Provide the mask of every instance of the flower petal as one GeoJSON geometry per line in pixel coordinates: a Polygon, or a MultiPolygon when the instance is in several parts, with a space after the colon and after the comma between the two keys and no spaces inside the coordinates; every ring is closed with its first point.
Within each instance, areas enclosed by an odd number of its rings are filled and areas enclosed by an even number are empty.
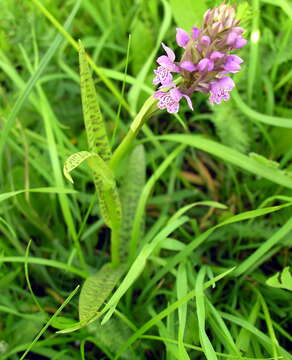
{"type": "Polygon", "coordinates": [[[192,37],[195,41],[196,40],[198,39],[201,32],[199,28],[195,27],[192,27],[192,37]]]}
{"type": "Polygon", "coordinates": [[[232,54],[233,55],[228,55],[226,59],[228,61],[232,61],[238,63],[236,64],[241,64],[243,61],[243,59],[236,55],[232,54]]]}
{"type": "Polygon", "coordinates": [[[180,68],[181,68],[186,71],[188,72],[192,72],[196,70],[196,66],[190,61],[184,61],[180,64],[180,68]]]}
{"type": "Polygon", "coordinates": [[[211,41],[210,37],[206,35],[205,35],[203,36],[202,36],[200,40],[200,44],[205,45],[210,45],[211,41]]]}
{"type": "Polygon", "coordinates": [[[187,101],[187,103],[189,107],[192,111],[194,110],[193,107],[192,102],[189,96],[187,95],[183,95],[183,96],[187,101]]]}
{"type": "Polygon", "coordinates": [[[173,88],[175,89],[171,89],[169,92],[170,97],[174,100],[173,101],[179,102],[181,99],[183,95],[179,89],[177,88],[173,88]]]}
{"type": "Polygon", "coordinates": [[[239,35],[235,42],[233,46],[234,49],[240,49],[246,45],[247,41],[248,40],[246,40],[240,36],[239,35]]]}
{"type": "Polygon", "coordinates": [[[175,54],[172,49],[168,47],[163,43],[161,43],[161,44],[167,55],[169,59],[173,62],[175,59],[175,54]]]}
{"type": "Polygon", "coordinates": [[[222,58],[223,56],[224,58],[224,54],[218,51],[213,51],[210,56],[210,59],[214,61],[215,61],[222,58]]]}
{"type": "Polygon", "coordinates": [[[190,39],[190,38],[187,32],[181,28],[176,28],[176,40],[177,44],[181,47],[185,47],[186,46],[190,39]]]}
{"type": "Polygon", "coordinates": [[[178,102],[174,102],[172,103],[167,105],[167,112],[171,114],[178,113],[179,109],[179,104],[178,102]]]}
{"type": "Polygon", "coordinates": [[[198,64],[198,71],[201,72],[205,72],[209,71],[208,72],[213,70],[214,66],[214,62],[211,60],[207,58],[205,58],[201,60],[200,61],[198,64]]]}

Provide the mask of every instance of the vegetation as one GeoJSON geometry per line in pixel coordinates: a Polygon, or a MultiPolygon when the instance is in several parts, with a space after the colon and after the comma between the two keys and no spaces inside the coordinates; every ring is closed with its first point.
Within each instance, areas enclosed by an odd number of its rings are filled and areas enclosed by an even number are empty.
{"type": "Polygon", "coordinates": [[[180,52],[175,43],[175,27],[188,29],[201,23],[204,11],[221,3],[209,0],[65,0],[27,1],[5,0],[0,3],[0,177],[0,359],[83,359],[155,359],[159,360],[218,359],[291,359],[291,292],[292,288],[290,247],[292,232],[292,69],[292,7],[288,0],[237,0],[237,13],[246,32],[247,46],[239,52],[244,61],[241,72],[233,76],[236,86],[229,102],[211,106],[205,94],[197,93],[192,96],[194,112],[182,101],[178,115],[155,110],[146,120],[145,112],[153,110],[153,70],[163,42],[180,52]],[[128,138],[130,128],[138,136],[128,138]]]}

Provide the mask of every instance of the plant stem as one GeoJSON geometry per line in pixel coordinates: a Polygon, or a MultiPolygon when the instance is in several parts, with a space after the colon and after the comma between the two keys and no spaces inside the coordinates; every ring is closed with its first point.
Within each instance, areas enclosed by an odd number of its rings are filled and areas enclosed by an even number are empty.
{"type": "Polygon", "coordinates": [[[152,116],[157,109],[156,102],[158,101],[151,96],[145,101],[145,102],[141,109],[134,119],[130,127],[129,131],[118,147],[115,151],[110,161],[110,166],[114,171],[122,159],[127,153],[130,149],[139,131],[142,127],[146,121],[148,119],[152,116]]]}
{"type": "MultiPolygon", "coordinates": [[[[109,164],[112,170],[115,171],[120,162],[128,152],[131,148],[138,133],[141,128],[146,121],[157,109],[156,104],[156,100],[151,95],[145,102],[141,109],[134,119],[127,134],[113,154],[109,164]]],[[[120,264],[120,223],[116,223],[111,229],[111,253],[112,265],[117,268],[120,264]]]]}

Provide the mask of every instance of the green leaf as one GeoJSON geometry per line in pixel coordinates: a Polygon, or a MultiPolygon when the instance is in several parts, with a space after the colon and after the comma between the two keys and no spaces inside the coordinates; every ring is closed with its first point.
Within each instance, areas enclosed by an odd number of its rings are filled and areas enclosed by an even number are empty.
{"type": "Polygon", "coordinates": [[[202,267],[199,272],[196,281],[195,292],[196,290],[196,300],[197,314],[199,329],[200,342],[206,357],[206,359],[211,360],[216,360],[218,359],[216,355],[215,351],[209,338],[206,332],[205,325],[206,319],[205,306],[204,283],[204,279],[206,272],[206,268],[202,267]]]}
{"type": "Polygon", "coordinates": [[[110,264],[105,264],[96,274],[88,277],[82,287],[79,299],[79,316],[81,324],[87,324],[93,318],[97,315],[99,309],[104,303],[107,298],[110,294],[123,273],[124,267],[115,268],[110,264]]]}
{"type": "Polygon", "coordinates": [[[239,167],[249,172],[267,179],[275,183],[286,187],[292,189],[292,179],[287,176],[284,171],[265,164],[241,153],[235,150],[200,135],[171,134],[169,135],[163,135],[158,138],[172,141],[191,146],[216,156],[222,159],[226,162],[239,167]]]}
{"type": "Polygon", "coordinates": [[[80,40],[79,42],[79,52],[80,74],[82,105],[85,124],[89,148],[90,152],[97,153],[104,161],[108,161],[111,156],[111,152],[103,118],[100,109],[94,84],[88,63],[86,52],[80,40]]]}
{"type": "MultiPolygon", "coordinates": [[[[143,188],[145,184],[146,167],[145,160],[145,153],[143,145],[138,145],[133,151],[129,158],[128,166],[125,172],[124,181],[121,191],[121,196],[122,210],[123,218],[121,228],[121,242],[120,247],[121,257],[125,259],[127,255],[129,246],[129,241],[131,233],[137,207],[140,197],[143,188]]],[[[143,220],[140,226],[143,226],[143,220]]]]}
{"type": "Polygon", "coordinates": [[[119,197],[113,173],[109,166],[107,164],[98,154],[86,151],[82,151],[71,155],[65,162],[64,167],[64,175],[69,181],[73,182],[70,172],[77,167],[86,159],[93,173],[93,179],[99,199],[100,210],[105,223],[112,229],[120,226],[119,225],[121,220],[121,206],[119,197]]]}
{"type": "Polygon", "coordinates": [[[70,174],[70,172],[79,166],[83,161],[92,159],[88,162],[89,166],[98,174],[99,181],[97,182],[102,182],[105,188],[109,188],[113,186],[114,182],[113,174],[110,169],[106,164],[101,158],[100,156],[94,153],[91,153],[87,151],[81,151],[71,155],[65,162],[63,171],[65,176],[69,181],[73,183],[73,180],[70,174]]]}
{"type": "Polygon", "coordinates": [[[292,291],[292,277],[288,266],[286,267],[285,267],[281,273],[279,272],[278,272],[267,280],[266,283],[267,285],[278,288],[285,289],[292,291]]]}
{"type": "MultiPolygon", "coordinates": [[[[133,331],[129,328],[125,322],[116,316],[112,318],[105,324],[101,325],[99,321],[94,322],[89,324],[88,328],[88,332],[94,334],[98,344],[103,351],[106,350],[110,359],[113,359],[115,354],[118,350],[127,340],[132,335],[133,331]]],[[[132,348],[130,347],[121,355],[121,359],[138,360],[132,348]]]]}
{"type": "Polygon", "coordinates": [[[255,160],[260,163],[269,167],[275,168],[275,169],[279,168],[279,164],[280,165],[278,162],[268,159],[265,157],[259,154],[252,152],[248,154],[250,158],[255,160]]]}
{"type": "Polygon", "coordinates": [[[132,51],[131,51],[133,74],[138,74],[141,69],[145,63],[145,61],[151,52],[154,46],[153,30],[145,21],[138,19],[135,23],[132,33],[132,51]],[[143,38],[143,41],[140,39],[143,38]]]}
{"type": "Polygon", "coordinates": [[[196,26],[200,25],[204,13],[207,9],[206,0],[170,0],[170,4],[175,21],[178,26],[183,28],[187,31],[191,30],[192,26],[196,26]]]}

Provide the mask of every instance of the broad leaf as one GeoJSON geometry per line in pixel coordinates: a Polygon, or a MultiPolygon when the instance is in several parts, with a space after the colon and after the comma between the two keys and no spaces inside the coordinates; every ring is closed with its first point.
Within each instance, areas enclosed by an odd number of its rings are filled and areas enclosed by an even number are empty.
{"type": "Polygon", "coordinates": [[[266,284],[270,286],[288,290],[292,291],[292,277],[290,272],[289,267],[285,267],[281,273],[279,272],[274,275],[267,280],[266,283],[266,284]]]}
{"type": "Polygon", "coordinates": [[[129,158],[128,166],[125,173],[124,182],[121,191],[121,199],[122,207],[123,219],[121,227],[121,240],[120,251],[122,259],[126,258],[128,251],[129,241],[133,223],[139,199],[143,188],[145,184],[146,169],[145,158],[145,154],[143,145],[138,145],[133,151],[129,158]]]}
{"type": "Polygon", "coordinates": [[[81,324],[86,324],[93,318],[97,315],[99,309],[104,303],[107,298],[111,293],[116,284],[122,275],[125,267],[114,268],[111,264],[105,264],[96,274],[88,277],[82,287],[79,299],[79,316],[81,324]]]}
{"type": "MultiPolygon", "coordinates": [[[[101,214],[105,222],[111,229],[115,229],[118,232],[121,216],[121,207],[118,192],[115,183],[114,177],[110,169],[106,164],[110,159],[111,152],[103,118],[99,106],[97,96],[84,48],[80,40],[79,45],[80,79],[81,85],[82,106],[89,148],[91,155],[88,156],[82,151],[82,156],[87,158],[90,166],[93,172],[93,176],[94,182],[98,196],[101,214]],[[92,154],[96,154],[95,158],[92,154]]],[[[78,158],[73,160],[78,162],[78,158]]]]}

